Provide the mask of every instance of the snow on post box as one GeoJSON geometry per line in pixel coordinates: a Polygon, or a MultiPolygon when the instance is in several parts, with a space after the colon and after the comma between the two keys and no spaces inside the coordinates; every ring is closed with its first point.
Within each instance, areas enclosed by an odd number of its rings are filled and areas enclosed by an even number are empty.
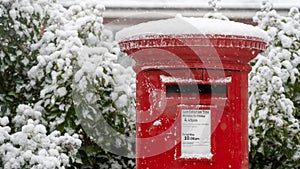
{"type": "Polygon", "coordinates": [[[136,169],[223,169],[227,168],[240,169],[248,169],[248,117],[247,113],[248,91],[248,72],[252,69],[247,63],[265,48],[266,36],[265,32],[252,26],[236,22],[201,18],[188,18],[179,16],[174,18],[143,23],[124,29],[117,33],[116,38],[119,42],[121,50],[133,58],[136,62],[135,67],[137,83],[136,90],[136,169]]]}

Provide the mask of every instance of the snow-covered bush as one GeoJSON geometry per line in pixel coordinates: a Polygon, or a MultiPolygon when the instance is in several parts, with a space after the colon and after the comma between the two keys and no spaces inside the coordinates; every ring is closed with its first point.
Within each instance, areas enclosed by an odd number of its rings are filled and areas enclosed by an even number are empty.
{"type": "Polygon", "coordinates": [[[17,115],[14,117],[13,122],[16,126],[21,126],[16,129],[14,133],[11,133],[11,128],[7,125],[9,121],[8,117],[4,116],[5,117],[0,118],[0,156],[3,168],[6,169],[17,169],[24,168],[39,169],[43,169],[64,168],[69,166],[69,159],[74,157],[81,144],[81,141],[76,134],[71,137],[67,132],[63,135],[58,131],[54,131],[48,134],[45,126],[40,123],[42,113],[33,109],[29,106],[25,105],[19,105],[17,109],[17,115]]]}
{"type": "MultiPolygon", "coordinates": [[[[68,154],[72,162],[71,168],[110,168],[117,166],[128,168],[135,166],[130,159],[118,156],[103,150],[96,140],[103,138],[103,129],[101,124],[107,123],[116,131],[127,136],[134,127],[133,123],[134,105],[133,77],[134,73],[130,67],[124,67],[118,63],[118,52],[117,44],[112,43],[111,32],[103,30],[103,19],[102,14],[104,10],[104,6],[91,3],[84,3],[73,5],[66,8],[54,1],[42,0],[37,1],[27,0],[8,0],[0,2],[0,38],[1,42],[0,55],[0,81],[5,83],[0,83],[0,103],[1,117],[10,119],[7,125],[2,127],[8,130],[0,135],[12,135],[22,132],[23,127],[29,125],[34,127],[43,128],[42,137],[47,138],[51,137],[77,139],[76,132],[82,141],[82,145],[77,153],[76,158],[72,158],[74,154],[68,154]],[[17,107],[21,104],[29,104],[38,112],[38,121],[34,116],[26,117],[17,115],[17,107]],[[91,111],[80,105],[87,105],[96,111],[91,111]],[[85,132],[93,127],[94,133],[85,132]],[[56,130],[66,135],[60,136],[56,130]],[[104,117],[104,121],[99,121],[100,117],[104,117]],[[92,126],[96,122],[98,126],[92,126]]],[[[105,143],[115,141],[126,144],[126,140],[118,139],[112,135],[107,139],[105,143]]],[[[65,150],[69,145],[67,140],[56,145],[65,150]]],[[[18,147],[10,137],[5,138],[6,142],[18,147]]],[[[30,168],[33,163],[22,163],[22,168],[30,168]]],[[[2,163],[6,163],[7,154],[3,154],[2,163]]],[[[58,168],[68,165],[64,159],[58,168]]],[[[25,153],[26,146],[20,149],[20,153],[25,153]]],[[[48,153],[42,150],[44,155],[48,153]]],[[[43,159],[39,165],[43,165],[43,159]]]]}
{"type": "Polygon", "coordinates": [[[251,168],[284,168],[300,168],[300,145],[299,110],[300,90],[299,86],[300,76],[299,72],[300,64],[300,14],[298,8],[291,8],[287,17],[281,16],[272,9],[272,5],[268,2],[264,2],[262,6],[262,11],[257,12],[254,21],[257,22],[259,27],[267,31],[269,37],[266,51],[254,60],[249,82],[249,90],[250,134],[249,132],[251,148],[250,157],[251,168]]]}
{"type": "Polygon", "coordinates": [[[36,43],[41,38],[40,31],[43,26],[44,20],[40,19],[44,17],[44,9],[47,8],[47,4],[42,1],[38,1],[33,5],[27,0],[15,1],[17,0],[8,0],[4,1],[0,1],[0,53],[0,103],[1,116],[5,115],[9,117],[14,115],[17,107],[20,103],[29,104],[34,103],[35,96],[38,91],[31,90],[31,86],[29,84],[30,79],[26,76],[28,71],[36,62],[37,51],[30,48],[31,44],[36,43]]]}
{"type": "Polygon", "coordinates": [[[1,129],[0,139],[1,141],[0,147],[1,151],[0,165],[6,168],[53,168],[57,167],[62,168],[69,165],[69,159],[74,158],[76,153],[80,146],[80,140],[75,136],[71,136],[66,133],[65,136],[61,136],[59,132],[55,131],[48,135],[47,129],[43,122],[42,113],[38,111],[34,111],[29,107],[21,106],[22,103],[32,105],[36,102],[39,91],[34,89],[30,84],[30,80],[27,73],[36,62],[36,57],[39,51],[31,49],[31,45],[39,41],[41,37],[41,30],[45,22],[45,12],[49,5],[47,1],[36,1],[33,3],[28,0],[9,0],[0,2],[0,69],[0,107],[1,129]],[[46,141],[51,139],[47,148],[42,141],[46,141]],[[48,166],[50,160],[54,160],[52,166],[48,166]],[[55,153],[53,154],[49,153],[48,151],[55,153]]]}
{"type": "MultiPolygon", "coordinates": [[[[109,30],[103,30],[103,20],[102,13],[105,7],[96,4],[82,3],[83,4],[73,5],[67,9],[58,4],[49,11],[49,19],[43,37],[33,48],[39,49],[40,55],[37,56],[38,64],[32,67],[28,74],[31,79],[31,85],[41,87],[40,98],[37,104],[45,108],[50,114],[46,117],[51,123],[51,128],[57,128],[63,131],[72,132],[81,132],[81,134],[87,134],[87,138],[92,137],[94,142],[100,144],[101,148],[96,146],[96,150],[103,148],[107,151],[113,149],[118,143],[122,145],[127,143],[126,137],[122,139],[113,134],[118,132],[127,136],[133,127],[134,111],[134,106],[133,102],[134,92],[130,86],[134,83],[133,79],[134,73],[131,67],[126,68],[117,63],[118,55],[118,49],[115,44],[111,42],[112,34],[109,30]],[[107,126],[115,129],[108,131],[107,126]]],[[[131,150],[123,149],[121,150],[131,152],[131,150]]],[[[125,147],[131,148],[129,145],[125,147]]],[[[96,152],[89,152],[93,154],[96,152]]]]}
{"type": "MultiPolygon", "coordinates": [[[[77,97],[81,97],[87,101],[90,105],[99,104],[102,114],[119,110],[126,115],[124,111],[128,106],[131,100],[126,97],[133,97],[133,92],[130,86],[133,82],[132,77],[134,73],[131,67],[126,68],[117,63],[118,55],[117,57],[118,50],[113,42],[109,42],[111,34],[108,30],[103,30],[103,20],[102,13],[105,6],[94,4],[84,4],[71,6],[67,9],[58,4],[53,7],[53,11],[49,9],[49,19],[43,37],[38,43],[34,45],[34,49],[39,49],[39,55],[37,56],[38,64],[32,67],[28,74],[31,79],[32,86],[43,86],[40,95],[40,100],[38,104],[51,110],[51,116],[52,127],[54,128],[64,123],[74,124],[73,119],[69,116],[75,116],[74,112],[73,101],[73,91],[76,90],[77,97]],[[68,112],[65,114],[60,112],[68,112]]],[[[66,130],[72,130],[73,127],[68,128],[64,125],[66,130]]]]}

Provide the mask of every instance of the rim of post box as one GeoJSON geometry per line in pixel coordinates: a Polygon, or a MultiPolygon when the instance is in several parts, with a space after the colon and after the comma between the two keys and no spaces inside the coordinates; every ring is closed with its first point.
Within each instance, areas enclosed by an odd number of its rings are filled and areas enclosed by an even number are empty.
{"type": "Polygon", "coordinates": [[[266,46],[266,40],[261,38],[252,36],[230,35],[214,34],[216,35],[208,34],[166,34],[153,35],[148,35],[134,36],[121,40],[119,44],[121,51],[126,53],[136,61],[135,69],[145,70],[146,69],[158,69],[162,68],[166,69],[175,68],[196,68],[240,70],[250,71],[251,67],[247,64],[251,60],[259,53],[265,50],[266,46]],[[133,55],[137,52],[145,50],[146,49],[160,49],[176,53],[176,56],[180,58],[185,64],[177,63],[176,62],[172,63],[172,59],[167,61],[162,59],[162,56],[158,56],[154,55],[150,57],[142,57],[143,53],[139,53],[138,55],[133,55]],[[212,56],[210,52],[215,52],[219,56],[212,56]],[[194,51],[201,51],[201,56],[194,51]],[[221,64],[216,64],[217,62],[221,62],[221,64]],[[179,49],[186,49],[182,51],[179,49]],[[192,58],[191,56],[197,56],[192,58]]]}

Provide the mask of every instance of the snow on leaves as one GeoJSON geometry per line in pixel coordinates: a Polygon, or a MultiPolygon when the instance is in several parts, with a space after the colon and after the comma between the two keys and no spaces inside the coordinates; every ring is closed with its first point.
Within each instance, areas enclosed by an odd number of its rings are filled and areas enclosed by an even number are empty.
{"type": "Polygon", "coordinates": [[[111,131],[106,130],[104,124],[109,123],[108,127],[114,126],[115,133],[127,134],[133,128],[135,116],[134,107],[134,72],[131,67],[125,67],[118,63],[118,59],[119,51],[116,43],[111,42],[112,38],[112,34],[109,30],[105,30],[102,23],[103,19],[102,14],[104,7],[95,3],[79,3],[66,8],[58,4],[53,4],[47,11],[49,18],[44,33],[40,41],[32,46],[40,51],[37,57],[38,62],[28,73],[33,87],[42,87],[39,100],[37,104],[43,107],[51,113],[49,117],[52,130],[58,126],[63,126],[66,131],[71,132],[75,126],[80,124],[91,138],[96,138],[103,141],[103,136],[107,137],[106,143],[111,147],[111,143],[115,141],[117,143],[112,145],[120,146],[120,143],[127,140],[115,136],[111,131]]]}
{"type": "Polygon", "coordinates": [[[19,105],[18,110],[18,115],[12,120],[16,125],[21,127],[15,132],[11,134],[11,129],[9,126],[5,126],[9,122],[7,117],[0,118],[0,157],[3,164],[4,169],[17,169],[25,167],[28,168],[44,169],[63,168],[67,167],[69,164],[69,160],[76,154],[78,149],[81,145],[81,140],[78,139],[78,135],[71,136],[68,134],[61,135],[60,131],[54,131],[48,134],[45,126],[39,123],[41,119],[41,112],[37,111],[26,105],[19,105]]]}
{"type": "MultiPolygon", "coordinates": [[[[124,116],[128,114],[129,109],[134,109],[134,105],[130,108],[127,104],[132,102],[131,97],[135,96],[131,85],[134,74],[131,68],[124,67],[117,63],[118,59],[117,45],[110,42],[112,33],[108,31],[103,31],[103,19],[102,14],[104,7],[96,3],[82,3],[65,8],[59,4],[45,0],[35,1],[25,0],[0,1],[0,15],[11,19],[4,20],[12,22],[6,25],[0,24],[8,32],[14,32],[15,40],[5,36],[5,32],[1,34],[0,38],[6,46],[0,48],[0,58],[1,78],[11,77],[11,75],[22,75],[18,78],[4,79],[7,84],[0,84],[1,89],[0,98],[0,113],[8,116],[1,117],[0,140],[4,145],[0,161],[7,168],[64,168],[74,161],[74,156],[80,146],[77,135],[64,134],[63,137],[55,128],[65,133],[74,133],[79,127],[79,121],[76,116],[73,99],[73,91],[77,90],[90,103],[98,102],[105,103],[101,109],[105,112],[119,113],[124,116]],[[105,97],[99,97],[97,93],[86,93],[85,85],[101,93],[106,93],[105,97]],[[24,102],[32,107],[21,105],[17,105],[24,102]],[[15,105],[8,109],[5,105],[15,105]],[[7,93],[2,93],[7,87],[7,93]],[[17,159],[13,164],[12,159],[17,159]],[[16,89],[18,93],[12,93],[16,89]],[[11,74],[10,70],[15,70],[11,74]],[[15,81],[18,85],[14,86],[15,81]],[[1,104],[4,99],[5,103],[1,104]]],[[[114,113],[110,119],[117,119],[114,113]]],[[[97,152],[102,151],[98,148],[97,152]]]]}
{"type": "Polygon", "coordinates": [[[270,168],[287,168],[299,166],[299,140],[300,136],[299,119],[299,95],[300,91],[298,85],[300,78],[299,70],[300,48],[300,35],[299,28],[300,24],[299,20],[300,14],[298,8],[292,8],[287,17],[280,16],[275,10],[272,10],[272,4],[266,1],[262,6],[262,11],[258,12],[254,18],[254,21],[258,22],[259,27],[267,31],[268,35],[268,46],[266,51],[257,57],[254,61],[254,65],[250,73],[249,88],[249,95],[250,126],[251,154],[250,159],[252,164],[252,168],[263,168],[263,166],[273,166],[270,168]],[[268,164],[264,162],[269,161],[268,164]]]}

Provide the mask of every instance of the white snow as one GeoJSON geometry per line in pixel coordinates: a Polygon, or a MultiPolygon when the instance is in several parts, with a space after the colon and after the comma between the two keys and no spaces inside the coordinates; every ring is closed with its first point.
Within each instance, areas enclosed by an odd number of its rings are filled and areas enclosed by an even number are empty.
{"type": "Polygon", "coordinates": [[[223,77],[225,78],[214,79],[210,79],[209,82],[214,83],[230,83],[232,81],[232,77],[223,77]]]}
{"type": "MultiPolygon", "coordinates": [[[[160,78],[163,83],[202,83],[207,81],[200,80],[189,78],[187,79],[174,77],[162,75],[160,75],[160,78]]],[[[231,77],[223,77],[225,78],[210,79],[206,82],[215,83],[230,83],[232,79],[231,77]]]]}
{"type": "Polygon", "coordinates": [[[188,83],[186,82],[191,82],[198,83],[203,82],[203,80],[199,80],[188,78],[190,79],[186,79],[174,77],[170,76],[160,75],[160,78],[163,83],[173,83],[177,82],[178,83],[183,82],[188,83]]]}
{"type": "Polygon", "coordinates": [[[290,48],[293,42],[291,38],[285,35],[283,35],[279,34],[279,37],[282,43],[282,46],[286,48],[290,48]]]}
{"type": "MultiPolygon", "coordinates": [[[[15,24],[11,26],[13,30],[20,34],[29,34],[23,37],[31,44],[32,49],[38,50],[37,63],[25,57],[22,61],[25,64],[30,63],[35,65],[30,69],[29,65],[24,69],[28,76],[24,81],[31,80],[28,84],[24,84],[16,87],[20,90],[25,88],[24,97],[34,97],[34,101],[30,105],[19,105],[15,113],[7,112],[8,117],[0,117],[0,168],[6,169],[17,168],[65,168],[70,166],[69,162],[75,160],[75,155],[81,144],[77,134],[70,134],[76,132],[70,126],[64,125],[66,134],[62,136],[60,132],[54,130],[57,126],[66,121],[66,115],[70,107],[73,107],[72,92],[76,89],[75,85],[81,86],[83,89],[80,97],[89,97],[88,102],[92,104],[97,101],[101,101],[100,96],[95,99],[95,93],[96,87],[92,94],[87,89],[87,84],[91,88],[91,81],[102,91],[113,92],[117,94],[114,102],[104,108],[106,112],[131,113],[134,105],[129,110],[128,102],[134,95],[130,88],[134,73],[131,67],[125,68],[117,62],[117,44],[110,41],[112,33],[108,31],[102,32],[103,28],[103,5],[92,4],[84,2],[68,8],[64,8],[55,2],[50,4],[47,0],[34,1],[30,0],[13,1],[9,0],[6,2],[12,5],[10,12],[11,17],[24,21],[31,21],[25,23],[14,20],[15,24]],[[37,9],[41,14],[37,21],[32,15],[37,9]],[[29,93],[34,90],[40,93],[41,98],[37,95],[33,96],[29,93]],[[46,112],[46,110],[56,110],[59,106],[59,113],[53,112],[46,112]],[[41,32],[32,29],[36,27],[41,28],[41,32]],[[46,115],[50,115],[49,119],[44,119],[46,115]],[[47,20],[43,17],[46,15],[50,17],[47,20]],[[46,3],[40,7],[38,3],[46,3]],[[42,26],[46,20],[46,26],[42,26]],[[38,37],[29,36],[33,34],[38,37]],[[114,49],[115,53],[110,51],[114,49]],[[103,39],[108,41],[103,42],[103,39]]],[[[17,50],[15,50],[16,56],[12,53],[11,61],[15,61],[20,57],[27,54],[17,50]]],[[[4,6],[0,5],[0,14],[7,13],[4,6]]],[[[116,141],[118,147],[123,142],[119,137],[116,141]]],[[[105,99],[111,102],[109,94],[105,94],[105,99]]],[[[0,52],[0,58],[6,57],[6,53],[0,52]]],[[[75,119],[75,123],[79,126],[79,119],[75,119]]],[[[26,43],[26,51],[30,49],[26,43]]],[[[0,70],[7,71],[2,66],[0,70]]],[[[93,130],[96,129],[103,130],[94,126],[93,130]]],[[[1,95],[0,100],[6,97],[1,95]]]]}
{"type": "Polygon", "coordinates": [[[128,102],[128,98],[127,95],[124,94],[120,96],[116,101],[116,105],[121,108],[122,107],[126,106],[128,102]]]}
{"type": "Polygon", "coordinates": [[[153,126],[158,126],[162,125],[162,124],[161,120],[155,120],[157,121],[153,122],[153,126]]]}
{"type": "Polygon", "coordinates": [[[9,121],[8,117],[0,117],[0,125],[5,126],[9,123],[9,121]]]}
{"type": "MultiPolygon", "coordinates": [[[[296,109],[294,104],[298,100],[292,97],[298,96],[294,86],[299,80],[299,52],[299,39],[300,35],[299,30],[299,10],[292,8],[288,17],[281,16],[274,10],[270,9],[270,4],[265,5],[266,10],[259,11],[254,18],[260,28],[265,29],[268,33],[268,47],[265,53],[262,53],[256,58],[255,63],[249,75],[249,105],[250,121],[249,125],[250,129],[249,133],[250,137],[250,143],[253,145],[252,150],[259,152],[265,152],[269,147],[269,143],[271,140],[273,147],[273,151],[282,150],[282,145],[287,145],[284,151],[294,150],[298,144],[291,138],[294,138],[296,133],[298,134],[300,130],[298,120],[295,116],[296,109]],[[273,132],[282,137],[284,137],[283,142],[281,140],[265,137],[265,133],[270,131],[273,132]],[[276,130],[271,130],[276,127],[276,130]]],[[[292,155],[295,161],[299,159],[299,149],[292,155]]],[[[272,158],[280,159],[282,156],[281,152],[272,158]]],[[[285,164],[284,160],[281,164],[285,164]]],[[[272,161],[271,163],[267,165],[272,165],[272,161]]]]}
{"type": "Polygon", "coordinates": [[[267,40],[267,35],[265,31],[256,27],[249,25],[232,21],[227,21],[216,19],[201,18],[187,17],[183,17],[178,15],[174,18],[147,22],[143,23],[123,29],[116,34],[116,40],[121,41],[125,39],[133,39],[140,38],[146,35],[174,35],[193,34],[216,35],[226,35],[247,36],[254,37],[262,39],[267,40]]]}
{"type": "Polygon", "coordinates": [[[181,158],[185,158],[190,159],[192,158],[197,159],[204,159],[202,158],[207,159],[211,159],[213,156],[214,155],[210,153],[208,154],[183,154],[179,157],[181,158]]]}
{"type": "Polygon", "coordinates": [[[58,88],[56,91],[58,95],[58,96],[62,97],[66,95],[67,93],[67,91],[65,87],[60,87],[62,88],[58,88]]]}
{"type": "MultiPolygon", "coordinates": [[[[76,134],[72,136],[66,134],[62,136],[59,131],[54,131],[47,135],[47,131],[45,126],[39,123],[40,119],[35,119],[31,117],[42,113],[33,109],[29,106],[25,105],[19,105],[17,111],[18,116],[25,116],[21,121],[14,119],[12,123],[19,123],[19,126],[24,125],[14,133],[10,133],[11,129],[7,126],[3,127],[0,124],[0,156],[3,163],[3,169],[18,168],[35,168],[40,169],[63,168],[68,165],[69,161],[69,156],[73,156],[77,151],[81,144],[81,142],[76,134]]],[[[0,120],[7,124],[8,118],[3,116],[0,120]]]]}

